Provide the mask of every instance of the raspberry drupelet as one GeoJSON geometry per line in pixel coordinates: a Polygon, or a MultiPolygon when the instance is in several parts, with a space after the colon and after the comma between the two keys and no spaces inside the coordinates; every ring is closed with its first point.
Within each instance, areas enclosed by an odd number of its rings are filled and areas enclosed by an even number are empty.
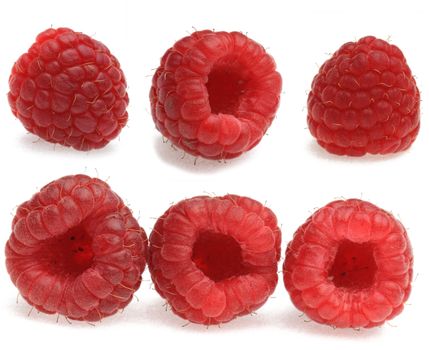
{"type": "Polygon", "coordinates": [[[236,157],[256,146],[260,141],[272,122],[279,104],[282,82],[273,59],[262,46],[239,32],[217,32],[205,30],[196,32],[178,41],[162,57],[160,66],[154,74],[150,96],[152,115],[157,129],[176,146],[193,155],[211,159],[226,159],[236,157]]]}
{"type": "Polygon", "coordinates": [[[368,36],[357,41],[346,43],[323,64],[314,79],[308,99],[308,124],[310,132],[321,146],[331,153],[340,155],[361,156],[367,153],[374,154],[385,154],[398,152],[408,149],[417,137],[420,124],[420,95],[414,78],[402,52],[399,48],[383,40],[368,36]]]}
{"type": "Polygon", "coordinates": [[[370,203],[356,199],[333,201],[315,212],[297,231],[287,248],[283,271],[285,285],[295,306],[313,320],[320,323],[343,328],[368,328],[378,326],[398,315],[401,311],[410,294],[413,269],[413,256],[410,242],[405,229],[392,215],[370,203]]]}
{"type": "Polygon", "coordinates": [[[9,80],[9,88],[8,99],[13,113],[21,122],[28,131],[47,141],[60,144],[84,151],[103,147],[118,135],[127,122],[128,116],[126,109],[128,104],[125,78],[118,61],[103,44],[82,33],[66,28],[51,29],[39,34],[30,49],[20,57],[14,65],[9,80]]]}

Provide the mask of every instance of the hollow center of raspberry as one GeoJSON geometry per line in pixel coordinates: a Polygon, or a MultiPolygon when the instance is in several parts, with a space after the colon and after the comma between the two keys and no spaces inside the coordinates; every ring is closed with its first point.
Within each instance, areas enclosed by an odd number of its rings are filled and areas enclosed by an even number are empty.
{"type": "Polygon", "coordinates": [[[210,232],[202,232],[199,236],[193,247],[193,252],[192,259],[196,266],[209,278],[216,282],[247,273],[246,269],[243,263],[241,253],[241,249],[238,243],[232,237],[222,234],[210,232]]]}
{"type": "Polygon", "coordinates": [[[59,237],[46,241],[42,254],[46,260],[53,272],[69,275],[78,275],[80,274],[91,266],[93,262],[92,239],[81,225],[71,229],[65,234],[59,237]]]}
{"type": "Polygon", "coordinates": [[[370,243],[364,243],[360,244],[345,240],[339,246],[332,266],[330,272],[329,277],[337,287],[356,289],[362,289],[370,287],[373,283],[375,274],[377,270],[377,266],[373,254],[374,246],[370,243]]]}
{"type": "Polygon", "coordinates": [[[244,93],[246,89],[247,81],[242,71],[242,67],[237,63],[227,62],[233,59],[227,57],[214,65],[209,75],[206,85],[209,97],[209,101],[212,113],[235,114],[239,105],[240,98],[244,93]]]}

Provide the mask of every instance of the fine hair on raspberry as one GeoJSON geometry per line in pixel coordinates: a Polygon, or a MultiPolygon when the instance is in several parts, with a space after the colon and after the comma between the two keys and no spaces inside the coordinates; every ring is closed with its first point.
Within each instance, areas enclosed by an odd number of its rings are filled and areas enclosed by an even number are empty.
{"type": "Polygon", "coordinates": [[[13,113],[28,131],[47,141],[84,151],[101,148],[118,136],[128,119],[127,107],[128,101],[125,78],[119,63],[106,46],[86,35],[67,28],[50,28],[38,35],[34,44],[16,62],[13,66],[9,81],[10,90],[8,94],[9,103],[13,113]]]}
{"type": "Polygon", "coordinates": [[[150,96],[152,116],[157,129],[174,145],[192,155],[212,159],[226,159],[236,157],[256,146],[260,141],[272,122],[279,104],[282,82],[281,76],[276,70],[276,65],[272,57],[268,55],[263,47],[245,35],[237,32],[217,32],[203,29],[183,38],[175,43],[162,57],[160,66],[154,74],[150,96]]]}
{"type": "Polygon", "coordinates": [[[272,211],[256,201],[246,197],[229,195],[222,197],[211,197],[201,196],[184,200],[170,207],[158,220],[150,236],[148,264],[156,290],[169,303],[174,313],[191,322],[207,325],[225,323],[239,316],[249,314],[262,306],[273,292],[277,283],[277,263],[279,259],[281,235],[276,218],[272,211]]]}
{"type": "Polygon", "coordinates": [[[308,115],[307,119],[310,132],[321,146],[331,153],[339,155],[360,156],[367,154],[390,154],[408,149],[417,137],[420,125],[420,94],[414,78],[403,54],[397,46],[368,35],[355,42],[349,42],[343,45],[320,68],[319,72],[314,78],[308,100],[308,115]]]}
{"type": "Polygon", "coordinates": [[[285,285],[295,306],[313,320],[320,323],[342,328],[369,328],[381,325],[397,316],[401,311],[410,294],[413,271],[413,257],[411,245],[405,229],[400,222],[389,213],[368,202],[356,199],[333,201],[315,212],[296,232],[287,248],[283,271],[285,285]]]}
{"type": "Polygon", "coordinates": [[[39,311],[50,314],[56,313],[71,319],[89,321],[98,321],[107,316],[112,315],[129,304],[135,291],[139,288],[146,262],[147,240],[145,233],[122,200],[101,180],[83,175],[65,176],[50,183],[44,187],[29,200],[19,206],[12,223],[12,233],[6,244],[6,267],[11,279],[24,299],[39,311]]]}

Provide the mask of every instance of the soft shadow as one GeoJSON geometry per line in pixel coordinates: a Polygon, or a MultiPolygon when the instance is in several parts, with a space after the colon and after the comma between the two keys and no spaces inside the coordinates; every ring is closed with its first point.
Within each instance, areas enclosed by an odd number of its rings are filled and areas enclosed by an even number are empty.
{"type": "Polygon", "coordinates": [[[386,155],[377,155],[367,154],[363,156],[358,157],[348,156],[343,156],[332,154],[327,151],[313,140],[310,140],[307,145],[308,149],[313,156],[317,158],[326,160],[333,161],[348,163],[372,163],[388,161],[392,159],[403,157],[408,151],[399,152],[386,155]]]}
{"type": "Polygon", "coordinates": [[[154,147],[157,154],[165,163],[189,172],[210,173],[223,170],[223,169],[238,166],[244,161],[251,156],[252,150],[251,152],[247,152],[237,158],[229,160],[210,160],[200,157],[196,157],[188,154],[184,151],[173,146],[169,141],[165,141],[160,137],[154,137],[154,147]]]}
{"type": "Polygon", "coordinates": [[[272,324],[290,331],[330,337],[348,338],[359,339],[367,339],[381,336],[383,330],[382,327],[377,327],[369,329],[363,329],[335,328],[317,323],[311,320],[305,315],[294,309],[290,309],[284,310],[279,310],[279,312],[272,316],[273,321],[272,324]]]}
{"type": "Polygon", "coordinates": [[[11,313],[15,314],[19,317],[33,322],[42,323],[48,325],[62,327],[82,328],[117,327],[119,323],[142,325],[148,324],[171,328],[188,332],[197,332],[201,333],[212,332],[223,332],[227,331],[235,332],[241,330],[252,328],[260,328],[262,324],[256,320],[257,315],[251,315],[238,318],[227,324],[208,326],[191,323],[174,314],[169,307],[167,307],[163,299],[158,298],[148,301],[137,300],[135,299],[124,309],[119,311],[113,315],[96,322],[91,322],[71,320],[61,315],[55,314],[51,315],[39,312],[19,296],[18,301],[9,303],[8,307],[11,313]]]}
{"type": "Polygon", "coordinates": [[[182,331],[195,333],[220,332],[224,333],[257,330],[268,327],[290,332],[299,333],[303,335],[309,334],[330,337],[361,339],[367,340],[381,335],[383,331],[382,327],[358,330],[352,329],[337,329],[311,321],[306,316],[301,314],[295,309],[279,309],[275,312],[271,311],[266,313],[262,311],[250,315],[239,317],[226,324],[209,326],[194,324],[187,321],[174,314],[161,298],[151,298],[152,300],[134,300],[123,310],[118,312],[114,315],[93,323],[84,321],[77,321],[68,319],[64,316],[44,314],[31,307],[22,297],[18,297],[18,302],[11,302],[7,305],[11,312],[22,318],[32,322],[36,322],[58,327],[69,327],[80,329],[96,327],[117,327],[118,323],[142,325],[148,324],[171,328],[182,331]]]}
{"type": "Polygon", "coordinates": [[[182,330],[185,332],[197,332],[202,333],[211,332],[234,332],[242,330],[247,330],[251,328],[260,328],[268,323],[263,321],[263,315],[249,315],[237,318],[226,324],[208,326],[191,323],[181,318],[173,313],[170,307],[166,305],[165,300],[157,298],[153,300],[142,302],[134,302],[113,320],[116,325],[118,322],[129,323],[133,323],[141,325],[146,323],[155,324],[160,326],[173,328],[177,330],[182,330]]]}
{"type": "Polygon", "coordinates": [[[110,156],[116,152],[116,146],[113,141],[104,147],[103,148],[89,151],[79,151],[74,149],[70,147],[66,147],[61,145],[48,142],[30,133],[28,133],[23,135],[19,138],[19,142],[22,147],[32,152],[37,152],[45,154],[49,153],[62,156],[75,156],[88,155],[110,156]]]}
{"type": "MultiPolygon", "coordinates": [[[[111,316],[104,318],[100,321],[90,322],[85,321],[71,320],[62,315],[56,314],[47,314],[38,311],[30,305],[19,295],[16,301],[8,303],[8,307],[12,313],[23,319],[33,322],[41,323],[54,326],[80,328],[97,327],[116,327],[118,323],[153,324],[168,326],[179,329],[182,327],[186,329],[188,325],[186,321],[173,314],[171,311],[164,306],[164,301],[160,298],[148,303],[134,298],[130,304],[122,310],[111,316]]],[[[197,326],[191,324],[189,326],[197,326]]],[[[197,331],[199,327],[195,327],[197,331]]],[[[206,328],[200,327],[204,330],[206,328]]]]}
{"type": "Polygon", "coordinates": [[[72,320],[70,320],[63,316],[56,314],[47,314],[40,312],[30,305],[19,295],[16,302],[12,302],[7,305],[11,312],[21,318],[32,322],[43,323],[47,325],[62,327],[87,328],[95,326],[92,323],[72,320]]]}
{"type": "MultiPolygon", "coordinates": [[[[165,301],[161,298],[157,298],[152,300],[133,300],[131,304],[125,308],[123,312],[118,314],[117,317],[111,317],[115,324],[119,322],[125,323],[144,324],[153,324],[167,326],[174,328],[179,328],[185,325],[186,321],[174,315],[170,309],[165,305],[165,301]]],[[[110,322],[110,317],[105,323],[110,322]]],[[[141,297],[144,299],[144,296],[141,297]]]]}

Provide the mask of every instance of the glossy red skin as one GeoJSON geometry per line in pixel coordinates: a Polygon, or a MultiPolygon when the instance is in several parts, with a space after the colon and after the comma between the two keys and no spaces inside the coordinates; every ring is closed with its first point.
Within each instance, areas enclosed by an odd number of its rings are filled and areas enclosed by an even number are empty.
{"type": "MultiPolygon", "coordinates": [[[[398,315],[401,311],[410,294],[413,269],[413,257],[411,245],[404,227],[392,215],[370,203],[356,199],[335,201],[316,211],[296,232],[293,239],[288,245],[283,269],[284,283],[295,306],[313,320],[320,323],[341,328],[368,328],[378,326],[398,315]],[[345,241],[355,243],[364,247],[373,246],[373,251],[367,253],[372,255],[376,266],[375,272],[371,283],[363,288],[347,283],[348,287],[337,286],[334,282],[334,276],[330,273],[335,259],[338,258],[339,247],[345,241]]],[[[349,257],[345,256],[339,258],[344,261],[349,257]]]]}
{"type": "Polygon", "coordinates": [[[173,47],[167,50],[161,60],[161,64],[153,78],[150,96],[152,115],[157,129],[176,146],[193,155],[211,159],[225,159],[237,157],[258,144],[272,122],[279,104],[282,81],[272,57],[266,53],[262,46],[239,32],[217,32],[205,30],[196,32],[176,42],[173,47]],[[228,82],[228,74],[237,74],[243,77],[238,81],[244,84],[239,92],[234,106],[226,109],[215,110],[213,103],[222,104],[228,102],[221,99],[230,99],[230,93],[210,101],[208,85],[210,74],[214,71],[226,74],[223,78],[219,78],[215,84],[218,90],[227,89],[235,90],[228,82]]]}
{"type": "Polygon", "coordinates": [[[368,36],[357,41],[346,43],[323,64],[314,79],[308,99],[308,123],[310,132],[321,146],[331,153],[352,156],[361,156],[367,153],[374,154],[385,154],[398,152],[408,149],[417,137],[420,125],[420,95],[414,78],[401,50],[383,40],[368,36]]]}
{"type": "Polygon", "coordinates": [[[118,135],[127,122],[128,116],[126,109],[128,102],[125,78],[118,61],[103,44],[82,33],[75,32],[67,28],[51,28],[39,34],[30,49],[20,57],[14,65],[9,80],[9,88],[8,99],[13,113],[22,123],[28,131],[47,141],[60,144],[84,151],[103,147],[118,135]]]}
{"type": "Polygon", "coordinates": [[[149,255],[148,264],[156,290],[171,306],[173,312],[190,322],[209,325],[228,322],[236,317],[249,314],[262,306],[273,292],[277,283],[277,265],[280,255],[281,234],[274,213],[260,203],[249,198],[232,195],[222,197],[196,197],[184,200],[170,207],[158,220],[150,236],[149,255]],[[233,238],[239,245],[246,272],[215,281],[206,275],[192,260],[194,245],[202,233],[208,231],[233,238]]]}
{"type": "Polygon", "coordinates": [[[7,271],[23,298],[38,310],[50,314],[56,313],[72,319],[88,321],[98,321],[107,316],[112,315],[129,304],[135,291],[139,288],[146,261],[147,239],[144,231],[133,217],[131,212],[105,182],[83,175],[75,175],[61,178],[45,186],[28,201],[19,206],[12,223],[12,232],[5,249],[7,271]],[[78,236],[84,232],[83,237],[78,236]]]}

